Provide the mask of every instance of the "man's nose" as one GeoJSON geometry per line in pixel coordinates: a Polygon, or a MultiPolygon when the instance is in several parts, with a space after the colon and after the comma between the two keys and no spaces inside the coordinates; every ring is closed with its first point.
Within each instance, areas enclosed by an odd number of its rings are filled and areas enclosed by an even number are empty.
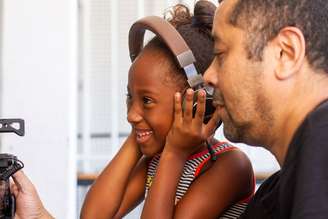
{"type": "Polygon", "coordinates": [[[203,76],[205,83],[215,88],[217,86],[218,78],[217,72],[215,70],[213,62],[211,64],[205,72],[203,76]]]}

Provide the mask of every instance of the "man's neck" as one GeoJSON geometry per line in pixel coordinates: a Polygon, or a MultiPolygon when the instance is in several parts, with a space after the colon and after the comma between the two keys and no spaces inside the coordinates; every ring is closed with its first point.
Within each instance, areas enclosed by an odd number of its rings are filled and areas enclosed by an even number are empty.
{"type": "Polygon", "coordinates": [[[280,119],[276,119],[281,122],[278,123],[275,129],[273,141],[267,145],[270,145],[269,149],[271,153],[275,156],[281,167],[284,162],[291,142],[297,130],[301,125],[309,113],[313,111],[319,104],[328,98],[328,76],[322,78],[315,76],[313,80],[317,80],[312,83],[312,85],[307,85],[305,91],[297,93],[291,102],[287,105],[289,106],[284,109],[289,109],[284,112],[280,119]]]}

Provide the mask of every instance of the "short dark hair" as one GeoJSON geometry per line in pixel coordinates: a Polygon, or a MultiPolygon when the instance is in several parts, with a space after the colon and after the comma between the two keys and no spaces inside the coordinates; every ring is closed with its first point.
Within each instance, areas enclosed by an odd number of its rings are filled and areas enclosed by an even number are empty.
{"type": "Polygon", "coordinates": [[[257,60],[258,61],[262,60],[263,50],[267,43],[275,37],[281,29],[287,26],[293,26],[299,28],[302,32],[305,38],[306,46],[306,55],[311,66],[315,69],[322,70],[328,74],[328,0],[239,0],[235,5],[230,17],[230,23],[243,29],[247,32],[247,38],[246,47],[249,59],[257,60]]]}
{"type": "MultiPolygon", "coordinates": [[[[202,74],[204,73],[211,63],[214,57],[213,52],[214,41],[211,35],[211,32],[216,6],[208,1],[201,0],[195,4],[194,13],[193,15],[186,6],[179,4],[171,8],[166,14],[166,19],[175,27],[187,44],[195,56],[196,61],[195,65],[198,72],[202,74]]],[[[170,63],[170,69],[175,80],[183,86],[187,85],[185,74],[178,64],[173,54],[164,42],[158,37],[154,37],[145,47],[145,49],[157,49],[159,50],[169,57],[170,63]]]]}

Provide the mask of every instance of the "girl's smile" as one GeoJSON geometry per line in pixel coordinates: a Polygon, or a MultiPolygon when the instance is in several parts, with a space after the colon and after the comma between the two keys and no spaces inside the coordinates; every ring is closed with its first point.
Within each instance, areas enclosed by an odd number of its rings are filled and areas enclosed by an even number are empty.
{"type": "Polygon", "coordinates": [[[142,144],[146,143],[152,136],[153,132],[154,131],[149,130],[145,130],[137,129],[135,130],[136,134],[136,138],[137,142],[139,145],[142,144]]]}

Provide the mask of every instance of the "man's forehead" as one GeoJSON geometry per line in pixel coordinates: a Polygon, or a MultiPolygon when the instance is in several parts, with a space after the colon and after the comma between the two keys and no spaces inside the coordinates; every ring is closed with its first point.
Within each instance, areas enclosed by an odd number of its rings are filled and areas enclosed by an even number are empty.
{"type": "Polygon", "coordinates": [[[222,18],[223,16],[226,20],[228,22],[231,15],[235,6],[239,0],[221,0],[220,2],[219,0],[219,5],[217,10],[217,14],[223,15],[222,18]]]}
{"type": "Polygon", "coordinates": [[[221,28],[225,28],[225,27],[229,22],[229,11],[227,6],[226,5],[228,0],[220,1],[220,4],[215,13],[214,20],[214,22],[212,30],[212,35],[216,43],[221,41],[220,34],[219,32],[221,28]]]}

